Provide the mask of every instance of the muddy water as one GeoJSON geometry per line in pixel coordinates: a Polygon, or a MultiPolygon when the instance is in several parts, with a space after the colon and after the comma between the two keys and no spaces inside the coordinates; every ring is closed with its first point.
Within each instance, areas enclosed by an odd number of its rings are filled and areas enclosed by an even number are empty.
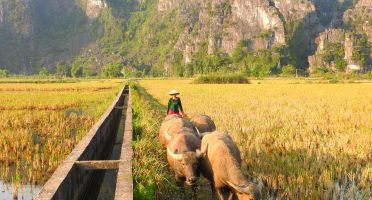
{"type": "Polygon", "coordinates": [[[11,200],[15,199],[22,200],[31,200],[35,198],[36,196],[40,191],[42,186],[38,185],[22,185],[18,187],[18,190],[11,187],[13,186],[9,183],[5,183],[0,180],[0,200],[11,200]]]}

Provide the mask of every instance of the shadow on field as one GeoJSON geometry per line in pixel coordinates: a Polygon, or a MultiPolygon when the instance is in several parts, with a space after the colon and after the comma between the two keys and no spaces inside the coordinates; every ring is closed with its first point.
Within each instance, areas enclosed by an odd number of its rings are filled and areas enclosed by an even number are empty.
{"type": "Polygon", "coordinates": [[[161,120],[165,118],[166,114],[167,107],[164,105],[163,105],[156,99],[145,90],[145,88],[144,88],[137,83],[132,83],[133,90],[134,88],[142,97],[148,101],[152,109],[159,111],[163,113],[165,113],[160,116],[158,116],[159,120],[161,120]]]}
{"type": "MultiPolygon", "coordinates": [[[[309,149],[285,150],[278,148],[269,148],[259,153],[255,152],[250,152],[249,157],[244,158],[244,171],[252,177],[252,173],[259,177],[263,184],[263,188],[262,192],[264,199],[321,199],[367,199],[371,197],[372,185],[369,179],[363,175],[363,169],[367,170],[371,160],[360,159],[354,156],[346,155],[341,153],[335,156],[327,153],[315,153],[309,149]]],[[[242,152],[246,151],[243,146],[242,152]]]]}

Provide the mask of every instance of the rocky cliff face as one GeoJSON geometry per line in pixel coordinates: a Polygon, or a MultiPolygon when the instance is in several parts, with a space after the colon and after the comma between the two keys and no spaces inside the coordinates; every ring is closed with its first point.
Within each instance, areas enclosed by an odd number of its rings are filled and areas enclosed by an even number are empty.
{"type": "Polygon", "coordinates": [[[162,14],[173,10],[179,7],[180,16],[185,18],[180,20],[187,21],[187,26],[179,38],[175,48],[183,52],[186,63],[190,62],[192,56],[198,49],[199,43],[206,42],[208,45],[208,53],[212,53],[217,50],[222,52],[231,53],[239,42],[244,41],[249,41],[251,49],[270,49],[277,45],[282,45],[286,43],[285,34],[285,26],[275,7],[270,5],[268,1],[256,0],[236,0],[232,1],[224,0],[200,1],[186,1],[188,2],[161,0],[158,5],[158,12],[162,14]],[[190,13],[191,11],[196,12],[191,16],[181,13],[190,13]]]}
{"type": "Polygon", "coordinates": [[[181,1],[179,0],[159,0],[157,6],[157,10],[161,13],[169,11],[174,9],[179,5],[181,1]]]}
{"type": "MultiPolygon", "coordinates": [[[[372,0],[360,0],[353,7],[352,0],[196,0],[64,0],[1,0],[0,5],[0,67],[19,71],[32,72],[37,71],[37,66],[48,66],[52,69],[56,62],[76,61],[75,56],[81,65],[89,66],[96,71],[106,64],[112,62],[136,63],[140,66],[153,66],[170,68],[174,65],[184,65],[191,62],[200,49],[210,54],[224,53],[231,55],[239,44],[245,44],[244,48],[254,52],[263,49],[273,53],[279,46],[289,52],[286,56],[293,58],[297,67],[305,69],[308,65],[308,56],[315,55],[309,58],[312,64],[314,60],[321,62],[317,52],[326,51],[329,43],[346,44],[345,40],[336,42],[334,38],[346,27],[353,33],[365,33],[372,43],[372,0]]],[[[354,50],[354,40],[351,36],[349,45],[344,46],[346,54],[354,50]]]]}
{"type": "Polygon", "coordinates": [[[310,15],[314,14],[316,10],[315,6],[314,5],[311,1],[305,0],[301,1],[295,0],[275,0],[271,3],[279,10],[279,14],[283,16],[286,22],[302,20],[310,15]]]}
{"type": "Polygon", "coordinates": [[[303,0],[221,0],[199,1],[195,0],[186,2],[177,0],[161,0],[158,5],[158,12],[162,14],[176,10],[181,13],[191,13],[191,9],[195,13],[192,17],[185,15],[189,21],[183,19],[188,24],[176,43],[175,48],[183,53],[185,63],[191,62],[192,56],[198,49],[201,43],[207,43],[209,55],[217,51],[231,54],[240,41],[248,41],[249,49],[255,51],[261,49],[271,49],[276,46],[288,45],[297,62],[298,67],[306,67],[309,60],[312,69],[316,66],[326,66],[331,67],[332,64],[323,62],[321,55],[334,44],[339,44],[343,47],[346,65],[356,65],[357,61],[353,60],[355,36],[342,29],[347,22],[356,28],[356,32],[367,34],[370,41],[372,40],[372,1],[366,0],[359,0],[354,8],[351,0],[337,1],[303,0]]]}
{"type": "Polygon", "coordinates": [[[235,47],[237,43],[242,40],[251,40],[251,49],[272,49],[276,45],[281,45],[285,44],[285,33],[284,22],[280,18],[274,7],[270,6],[268,2],[258,0],[250,1],[238,0],[240,1],[231,1],[232,25],[227,31],[228,33],[225,40],[226,42],[222,49],[230,54],[235,47]]]}
{"type": "Polygon", "coordinates": [[[32,38],[31,34],[33,30],[30,17],[31,15],[31,9],[30,1],[26,0],[15,0],[13,1],[0,1],[0,68],[5,68],[10,65],[17,66],[17,70],[27,70],[26,61],[27,53],[31,48],[32,44],[31,40],[32,38]]]}
{"type": "Polygon", "coordinates": [[[359,0],[357,4],[356,3],[355,8],[347,10],[344,15],[344,19],[346,23],[349,23],[357,29],[357,31],[362,32],[368,35],[369,41],[370,42],[372,42],[372,1],[368,0],[359,0]]]}
{"type": "Polygon", "coordinates": [[[3,23],[4,23],[4,8],[2,4],[0,4],[0,24],[3,23]]]}
{"type": "Polygon", "coordinates": [[[84,0],[80,1],[70,0],[5,0],[0,2],[0,68],[4,68],[13,72],[36,73],[39,67],[46,66],[50,68],[57,62],[67,62],[72,59],[74,55],[78,54],[82,48],[94,41],[98,34],[97,31],[97,25],[94,21],[100,16],[102,10],[107,6],[104,0],[84,0]]]}
{"type": "Polygon", "coordinates": [[[208,46],[208,53],[211,54],[216,51],[225,52],[231,54],[239,42],[246,41],[249,45],[249,49],[253,50],[266,49],[271,49],[276,46],[291,45],[293,49],[303,55],[298,55],[299,59],[307,56],[307,52],[300,52],[303,50],[312,51],[316,48],[314,40],[319,31],[319,21],[316,14],[316,9],[314,5],[311,1],[305,0],[300,1],[296,0],[212,0],[208,1],[194,0],[189,1],[167,0],[161,0],[158,4],[158,12],[162,15],[176,10],[179,14],[181,21],[186,21],[188,24],[178,40],[175,48],[183,53],[185,62],[189,63],[193,55],[198,49],[201,43],[206,42],[208,46]],[[182,14],[183,13],[192,13],[192,15],[182,14]]]}
{"type": "MultiPolygon", "coordinates": [[[[337,27],[343,27],[345,23],[351,23],[360,32],[366,33],[371,41],[372,37],[372,12],[371,7],[372,1],[366,0],[361,0],[351,9],[353,1],[347,0],[340,1],[336,0],[326,1],[316,0],[223,0],[198,1],[196,0],[186,2],[177,0],[161,0],[158,5],[158,12],[162,14],[173,11],[187,13],[196,12],[192,17],[186,15],[190,20],[184,31],[179,38],[175,48],[183,53],[185,63],[190,62],[193,54],[197,51],[201,43],[206,42],[208,46],[208,53],[211,54],[216,51],[219,51],[231,54],[239,42],[248,40],[249,48],[254,51],[261,49],[271,49],[275,46],[288,45],[297,62],[298,67],[307,67],[308,55],[315,55],[328,45],[326,43],[333,43],[333,35],[338,35],[340,31],[337,27]],[[320,41],[321,43],[316,44],[316,40],[320,41]],[[336,30],[328,30],[333,28],[336,30]]],[[[348,45],[345,45],[345,52],[353,52],[353,47],[352,42],[348,45]]],[[[347,55],[346,61],[350,64],[354,64],[351,59],[352,55],[347,55]]],[[[318,60],[314,56],[311,61],[318,60]]],[[[345,43],[345,40],[335,43],[345,43]]],[[[350,41],[354,41],[351,36],[350,41]]]]}
{"type": "Polygon", "coordinates": [[[372,52],[369,57],[363,56],[363,55],[371,51],[367,49],[370,44],[358,44],[358,40],[362,39],[364,34],[367,36],[369,43],[372,43],[372,21],[372,5],[372,1],[368,0],[359,0],[354,7],[346,10],[339,20],[340,20],[344,23],[338,28],[332,28],[322,32],[316,40],[317,42],[317,50],[314,55],[309,57],[310,71],[313,71],[320,67],[333,68],[334,63],[326,63],[327,57],[324,59],[324,54],[330,50],[331,45],[340,44],[344,55],[345,66],[347,71],[358,70],[365,70],[371,67],[369,66],[372,56],[372,52]],[[353,54],[363,54],[359,56],[360,60],[353,54]]]}
{"type": "MultiPolygon", "coordinates": [[[[308,57],[309,60],[310,68],[309,67],[310,72],[314,72],[318,69],[316,68],[329,67],[327,68],[334,67],[331,65],[333,65],[332,61],[330,62],[326,62],[324,58],[325,51],[327,51],[331,46],[332,45],[337,44],[341,47],[343,52],[347,51],[350,52],[350,46],[346,44],[345,39],[345,31],[341,29],[327,29],[327,30],[321,33],[316,39],[317,49],[314,55],[308,57]],[[347,48],[344,47],[347,46],[347,48]]],[[[350,57],[350,55],[347,56],[350,57]]]]}
{"type": "Polygon", "coordinates": [[[30,21],[30,9],[31,5],[29,0],[16,0],[14,1],[1,1],[0,4],[0,27],[3,26],[1,27],[7,26],[9,30],[10,29],[15,32],[23,35],[27,35],[30,31],[31,26],[30,21]]]}
{"type": "Polygon", "coordinates": [[[89,18],[94,19],[99,17],[101,13],[104,8],[107,8],[107,4],[105,0],[85,0],[84,2],[84,6],[86,14],[89,18]]]}
{"type": "Polygon", "coordinates": [[[318,47],[317,46],[317,51],[324,51],[330,44],[334,44],[336,43],[340,44],[344,44],[345,38],[345,31],[342,29],[329,29],[327,30],[319,35],[319,36],[316,40],[318,47]]]}

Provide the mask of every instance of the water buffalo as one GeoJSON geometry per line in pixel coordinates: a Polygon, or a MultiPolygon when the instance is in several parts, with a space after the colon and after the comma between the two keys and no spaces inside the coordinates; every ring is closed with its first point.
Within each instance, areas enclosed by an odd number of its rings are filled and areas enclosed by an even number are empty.
{"type": "Polygon", "coordinates": [[[239,200],[244,200],[261,199],[261,193],[253,183],[247,180],[241,170],[241,158],[239,150],[232,140],[230,136],[225,133],[221,133],[216,131],[208,134],[203,137],[201,147],[202,149],[208,147],[206,154],[201,160],[200,167],[202,174],[210,181],[213,197],[215,199],[215,194],[217,194],[218,199],[222,200],[227,199],[233,199],[235,194],[239,200]]]}
{"type": "Polygon", "coordinates": [[[171,168],[175,173],[175,177],[177,186],[181,187],[183,191],[184,183],[191,186],[193,190],[193,199],[197,198],[196,197],[196,186],[198,178],[200,174],[198,166],[199,161],[201,157],[206,154],[207,146],[204,151],[200,151],[201,139],[191,132],[184,132],[184,133],[176,135],[170,142],[167,147],[167,159],[169,164],[171,168]]]}
{"type": "Polygon", "coordinates": [[[182,128],[186,128],[190,129],[195,130],[195,134],[197,135],[196,131],[193,124],[187,119],[181,118],[176,118],[178,117],[174,118],[164,121],[161,125],[159,133],[159,139],[162,146],[164,148],[166,147],[172,137],[178,133],[182,128]]]}
{"type": "Polygon", "coordinates": [[[176,114],[171,114],[173,115],[167,115],[164,120],[165,121],[166,121],[178,118],[183,118],[181,116],[176,114]]]}
{"type": "Polygon", "coordinates": [[[194,116],[191,120],[191,121],[198,130],[200,133],[211,132],[215,131],[216,129],[216,127],[214,121],[211,119],[212,118],[206,115],[202,115],[201,114],[194,116]]]}

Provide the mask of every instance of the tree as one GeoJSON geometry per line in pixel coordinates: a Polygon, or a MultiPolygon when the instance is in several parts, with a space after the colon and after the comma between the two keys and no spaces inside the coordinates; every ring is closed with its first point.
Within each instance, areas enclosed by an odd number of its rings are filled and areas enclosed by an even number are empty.
{"type": "Polygon", "coordinates": [[[292,54],[288,45],[276,45],[278,46],[274,46],[273,51],[279,55],[280,62],[282,65],[286,65],[290,64],[295,65],[295,60],[292,54]]]}
{"type": "Polygon", "coordinates": [[[294,75],[296,73],[296,69],[293,65],[289,64],[290,65],[285,65],[282,69],[282,74],[285,75],[294,75]]]}
{"type": "Polygon", "coordinates": [[[77,77],[81,77],[83,75],[82,71],[83,73],[83,68],[78,64],[74,63],[72,66],[71,71],[71,75],[76,78],[77,77]]]}
{"type": "Polygon", "coordinates": [[[199,44],[198,51],[194,54],[193,55],[192,62],[191,62],[193,66],[193,73],[196,74],[204,74],[206,70],[205,69],[205,62],[206,58],[208,55],[208,43],[206,42],[202,42],[199,44]]]}
{"type": "Polygon", "coordinates": [[[58,63],[56,67],[56,75],[59,76],[70,77],[71,75],[71,67],[66,64],[64,64],[58,63]]]}
{"type": "Polygon", "coordinates": [[[189,64],[187,64],[185,68],[185,72],[184,76],[188,77],[192,77],[194,75],[194,71],[193,66],[190,62],[189,64]]]}
{"type": "Polygon", "coordinates": [[[237,44],[237,46],[234,50],[232,54],[232,59],[234,63],[238,63],[242,61],[247,54],[248,52],[248,48],[250,41],[244,40],[237,44]]]}
{"type": "Polygon", "coordinates": [[[331,65],[337,69],[339,71],[345,71],[345,69],[347,64],[344,58],[345,56],[344,45],[336,43],[332,43],[334,44],[331,44],[326,48],[322,54],[322,60],[329,65],[331,65]]]}
{"type": "Polygon", "coordinates": [[[104,76],[109,77],[119,77],[123,75],[121,72],[123,67],[121,63],[119,62],[117,63],[109,64],[102,68],[102,72],[104,76]]]}
{"type": "Polygon", "coordinates": [[[165,71],[163,65],[164,67],[164,62],[159,62],[155,63],[152,67],[150,71],[151,76],[156,77],[160,77],[165,75],[165,71]]]}
{"type": "Polygon", "coordinates": [[[247,66],[245,67],[249,67],[250,76],[251,75],[258,77],[261,77],[277,73],[277,66],[279,62],[279,55],[269,50],[261,49],[263,50],[259,50],[256,52],[252,52],[248,53],[244,60],[247,66]]]}
{"type": "Polygon", "coordinates": [[[363,35],[358,36],[358,37],[354,45],[353,53],[352,58],[354,61],[358,61],[363,66],[365,66],[368,62],[370,58],[371,47],[370,47],[367,36],[363,34],[363,35]]]}
{"type": "Polygon", "coordinates": [[[92,77],[97,75],[96,71],[93,69],[88,67],[84,67],[82,73],[84,77],[92,77]]]}
{"type": "Polygon", "coordinates": [[[172,66],[172,75],[175,76],[183,76],[184,74],[183,60],[183,56],[182,52],[178,51],[175,51],[172,56],[171,64],[172,66]]]}
{"type": "Polygon", "coordinates": [[[203,61],[203,67],[204,67],[203,71],[208,73],[212,73],[215,72],[215,68],[217,61],[215,56],[213,55],[207,55],[203,61]]]}
{"type": "Polygon", "coordinates": [[[134,77],[135,75],[133,68],[130,66],[124,66],[121,71],[121,73],[125,78],[134,77]]]}
{"type": "Polygon", "coordinates": [[[46,67],[42,67],[39,71],[39,76],[45,77],[49,75],[49,71],[46,67]]]}
{"type": "Polygon", "coordinates": [[[236,49],[235,48],[232,54],[232,58],[235,63],[238,63],[244,58],[245,54],[242,48],[238,46],[236,49]]]}
{"type": "Polygon", "coordinates": [[[1,69],[0,72],[0,77],[4,77],[2,78],[7,77],[8,77],[9,73],[9,71],[5,69],[1,69]]]}

